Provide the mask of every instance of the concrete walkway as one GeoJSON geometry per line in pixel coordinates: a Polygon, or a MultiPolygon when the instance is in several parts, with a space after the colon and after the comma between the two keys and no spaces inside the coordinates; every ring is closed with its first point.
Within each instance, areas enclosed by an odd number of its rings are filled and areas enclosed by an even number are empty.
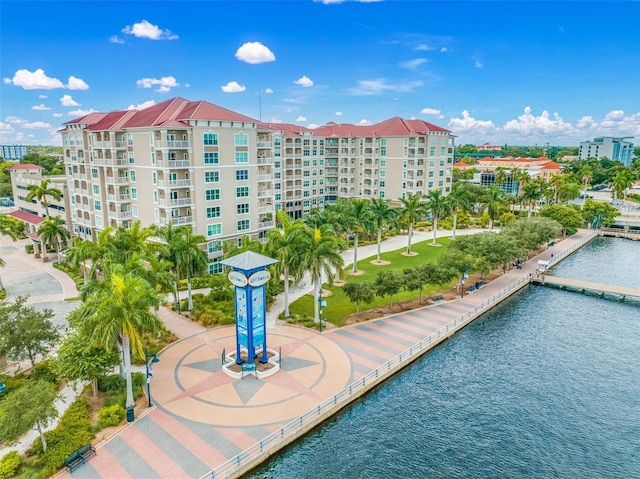
{"type": "MultiPolygon", "coordinates": [[[[282,369],[267,379],[232,379],[221,370],[221,355],[235,346],[234,326],[217,328],[192,335],[165,348],[159,355],[161,361],[155,365],[155,374],[151,385],[154,407],[150,412],[129,425],[119,434],[98,448],[98,455],[72,473],[74,478],[175,478],[200,477],[269,437],[272,433],[282,431],[303,414],[316,409],[326,401],[361,381],[366,375],[442,328],[459,321],[460,316],[475,312],[511,284],[525,279],[536,270],[538,259],[559,261],[561,254],[588,238],[593,233],[583,230],[525,263],[522,269],[514,269],[460,299],[320,333],[303,328],[279,324],[272,326],[268,335],[270,348],[282,351],[282,369]]],[[[71,477],[66,471],[62,476],[71,477]]]]}

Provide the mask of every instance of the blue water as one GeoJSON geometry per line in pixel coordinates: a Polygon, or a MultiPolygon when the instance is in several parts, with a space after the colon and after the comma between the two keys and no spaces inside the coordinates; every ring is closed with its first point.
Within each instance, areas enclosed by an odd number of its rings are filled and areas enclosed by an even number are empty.
{"type": "MultiPolygon", "coordinates": [[[[530,286],[485,315],[455,336],[250,474],[252,478],[546,478],[640,478],[640,307],[539,286],[530,286]]],[[[554,268],[557,275],[640,287],[640,243],[625,240],[605,239],[592,242],[554,268]]]]}

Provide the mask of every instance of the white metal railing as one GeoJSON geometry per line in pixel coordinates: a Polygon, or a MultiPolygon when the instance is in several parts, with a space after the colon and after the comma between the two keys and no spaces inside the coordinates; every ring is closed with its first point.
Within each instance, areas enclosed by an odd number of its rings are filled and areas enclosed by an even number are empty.
{"type": "Polygon", "coordinates": [[[175,148],[181,148],[179,149],[189,148],[189,142],[186,140],[166,140],[166,142],[160,147],[175,148]]]}
{"type": "Polygon", "coordinates": [[[259,229],[266,228],[273,228],[275,224],[276,223],[272,220],[270,221],[266,221],[260,222],[258,223],[258,227],[259,229]]]}
{"type": "Polygon", "coordinates": [[[165,168],[185,168],[190,166],[189,160],[173,160],[157,159],[156,162],[157,166],[165,168]]]}
{"type": "Polygon", "coordinates": [[[285,439],[295,435],[307,427],[309,423],[316,423],[319,417],[329,411],[335,412],[350,402],[362,392],[374,385],[385,377],[398,366],[413,360],[443,338],[449,336],[451,332],[471,321],[478,315],[499,300],[524,284],[530,282],[532,275],[528,274],[512,283],[430,335],[343,389],[331,397],[300,416],[294,419],[279,429],[204,475],[199,479],[213,479],[230,475],[238,468],[250,461],[256,459],[272,447],[280,443],[285,439]]]}
{"type": "Polygon", "coordinates": [[[257,177],[257,181],[262,182],[272,181],[273,178],[272,175],[258,175],[257,177]]]}
{"type": "Polygon", "coordinates": [[[129,201],[130,199],[130,195],[126,194],[115,195],[113,194],[108,194],[106,198],[110,201],[129,201]]]}
{"type": "Polygon", "coordinates": [[[260,148],[270,148],[272,147],[272,143],[269,141],[257,141],[257,147],[260,148]]]}
{"type": "Polygon", "coordinates": [[[258,208],[258,213],[272,213],[274,212],[274,208],[273,205],[268,205],[270,206],[263,206],[258,208]]]}
{"type": "Polygon", "coordinates": [[[190,183],[190,179],[178,179],[174,180],[159,180],[157,184],[161,187],[177,187],[190,186],[191,182],[190,183]]]}
{"type": "Polygon", "coordinates": [[[159,202],[161,206],[171,207],[180,206],[185,206],[193,204],[193,202],[191,198],[179,198],[175,199],[160,199],[159,202]]]}
{"type": "Polygon", "coordinates": [[[269,197],[273,196],[273,194],[272,190],[263,190],[257,192],[257,197],[260,198],[265,197],[269,197]]]}
{"type": "Polygon", "coordinates": [[[266,158],[258,158],[257,160],[257,164],[260,165],[265,165],[272,164],[272,158],[268,157],[264,157],[266,158]]]}

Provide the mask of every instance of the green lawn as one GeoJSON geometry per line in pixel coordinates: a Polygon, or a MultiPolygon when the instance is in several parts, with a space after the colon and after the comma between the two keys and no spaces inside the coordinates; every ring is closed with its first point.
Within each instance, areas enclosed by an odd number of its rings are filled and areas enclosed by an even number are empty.
{"type": "MultiPolygon", "coordinates": [[[[411,268],[428,263],[436,263],[439,256],[445,252],[450,242],[450,238],[438,238],[439,247],[431,246],[431,239],[412,245],[412,251],[420,254],[416,256],[402,256],[402,252],[406,251],[406,247],[395,251],[381,254],[381,259],[392,263],[385,266],[377,266],[370,263],[376,259],[376,255],[358,260],[358,269],[366,273],[360,276],[351,276],[347,274],[345,278],[347,282],[375,282],[378,271],[389,269],[402,273],[404,269],[411,268]]],[[[345,318],[356,311],[356,305],[350,302],[340,287],[324,284],[322,288],[332,290],[332,296],[326,298],[327,306],[323,315],[330,322],[338,326],[343,326],[345,318]]],[[[314,312],[313,295],[306,295],[290,305],[290,314],[309,317],[313,317],[314,312]]],[[[419,293],[415,291],[402,291],[393,297],[393,302],[412,300],[419,297],[419,293]]],[[[376,297],[373,303],[367,305],[361,304],[361,311],[390,304],[388,298],[376,297]]],[[[423,297],[427,297],[441,291],[443,287],[426,287],[423,291],[423,297]]],[[[351,265],[344,270],[351,271],[351,265]]]]}

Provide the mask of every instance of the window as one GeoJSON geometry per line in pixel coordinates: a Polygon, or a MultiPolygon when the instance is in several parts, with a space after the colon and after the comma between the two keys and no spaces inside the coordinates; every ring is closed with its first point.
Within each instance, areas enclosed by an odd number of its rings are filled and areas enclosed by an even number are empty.
{"type": "Polygon", "coordinates": [[[155,186],[157,183],[157,172],[153,171],[152,174],[152,182],[155,186]]]}
{"type": "Polygon", "coordinates": [[[440,156],[445,156],[446,152],[446,148],[445,147],[441,147],[440,152],[440,156]]]}
{"type": "Polygon", "coordinates": [[[303,160],[303,166],[305,167],[309,167],[310,165],[310,161],[308,160],[303,160]]]}
{"type": "Polygon", "coordinates": [[[207,207],[206,210],[206,215],[207,219],[218,218],[221,216],[221,207],[219,206],[215,206],[213,207],[207,207]]]}
{"type": "Polygon", "coordinates": [[[209,201],[220,200],[220,190],[218,189],[209,189],[205,190],[205,197],[206,201],[209,201]]]}
{"type": "Polygon", "coordinates": [[[381,178],[385,178],[386,176],[386,171],[382,170],[379,173],[379,177],[381,178]]]}
{"type": "Polygon", "coordinates": [[[250,196],[249,195],[249,187],[247,186],[243,187],[236,187],[236,198],[241,198],[250,196]]]}
{"type": "Polygon", "coordinates": [[[384,147],[387,145],[387,140],[383,138],[381,139],[380,140],[380,144],[383,148],[384,147]]]}
{"type": "Polygon", "coordinates": [[[92,168],[91,171],[91,175],[92,179],[98,179],[98,169],[96,168],[92,168]]]}
{"type": "Polygon", "coordinates": [[[275,199],[276,201],[280,201],[282,197],[281,193],[276,193],[275,195],[275,199]]]}
{"type": "Polygon", "coordinates": [[[310,156],[310,150],[308,149],[304,149],[303,152],[303,156],[310,156]]]}
{"type": "Polygon", "coordinates": [[[234,142],[235,146],[248,146],[248,135],[244,133],[240,132],[234,135],[234,142]]]}
{"type": "Polygon", "coordinates": [[[444,176],[444,170],[440,170],[439,172],[439,176],[442,177],[444,176]]]}
{"type": "Polygon", "coordinates": [[[304,180],[303,183],[303,187],[309,187],[310,185],[310,184],[309,180],[304,180]]]}
{"type": "Polygon", "coordinates": [[[97,227],[99,227],[103,226],[103,220],[102,216],[96,215],[95,218],[95,223],[97,227]]]}
{"type": "Polygon", "coordinates": [[[132,216],[137,218],[139,216],[138,205],[132,205],[132,210],[131,208],[132,214],[132,216]]]}
{"type": "Polygon", "coordinates": [[[153,193],[153,202],[157,204],[158,202],[158,194],[157,190],[154,190],[153,193]]]}
{"type": "Polygon", "coordinates": [[[429,171],[429,176],[430,178],[434,177],[434,173],[433,171],[429,171]]]}
{"type": "Polygon", "coordinates": [[[132,182],[136,182],[136,172],[134,171],[130,171],[129,177],[130,175],[130,181],[132,182]]]}
{"type": "Polygon", "coordinates": [[[235,175],[236,181],[245,181],[249,179],[249,171],[245,169],[241,169],[243,170],[236,170],[235,175]]]}
{"type": "Polygon", "coordinates": [[[445,160],[443,159],[441,160],[440,161],[440,165],[441,167],[445,165],[445,160]]]}
{"type": "Polygon", "coordinates": [[[223,244],[222,241],[209,241],[207,245],[207,249],[209,254],[210,254],[222,251],[223,244]]]}
{"type": "Polygon", "coordinates": [[[131,197],[133,199],[137,199],[137,188],[134,187],[130,189],[131,197]]]}
{"type": "Polygon", "coordinates": [[[92,185],[93,193],[95,195],[99,195],[100,193],[100,189],[99,185],[95,184],[92,185]]]}
{"type": "Polygon", "coordinates": [[[245,219],[243,220],[239,220],[237,223],[237,230],[238,232],[245,231],[250,229],[250,221],[249,219],[245,219]]]}
{"type": "Polygon", "coordinates": [[[380,188],[382,188],[386,187],[386,180],[380,180],[379,184],[380,188]]]}
{"type": "Polygon", "coordinates": [[[248,214],[249,212],[249,203],[242,203],[236,205],[237,214],[248,214]]]}
{"type": "Polygon", "coordinates": [[[380,160],[380,167],[386,167],[386,160],[380,160]]]}
{"type": "Polygon", "coordinates": [[[128,156],[128,160],[129,164],[133,164],[135,163],[134,156],[133,152],[129,152],[128,156]]]}
{"type": "Polygon", "coordinates": [[[204,155],[204,163],[207,164],[218,164],[219,162],[219,156],[218,152],[205,152],[204,155]]]}
{"type": "Polygon", "coordinates": [[[211,261],[208,266],[209,274],[219,274],[223,272],[224,270],[224,265],[220,262],[220,258],[216,258],[211,261]]]}
{"type": "Polygon", "coordinates": [[[219,171],[205,171],[205,183],[215,183],[219,182],[219,171]]]}
{"type": "Polygon", "coordinates": [[[281,146],[281,140],[280,138],[276,138],[275,140],[274,138],[274,146],[281,146]]]}
{"type": "Polygon", "coordinates": [[[382,157],[386,157],[387,152],[386,149],[382,149],[380,152],[380,156],[382,157]]]}
{"type": "Polygon", "coordinates": [[[101,201],[99,200],[94,200],[94,208],[96,211],[100,211],[101,209],[101,201]]]}
{"type": "Polygon", "coordinates": [[[214,133],[205,133],[203,136],[203,141],[204,145],[211,145],[215,146],[218,145],[218,135],[214,133]]]}
{"type": "Polygon", "coordinates": [[[237,152],[236,150],[235,155],[235,163],[249,163],[248,152],[237,152]]]}
{"type": "Polygon", "coordinates": [[[429,160],[429,167],[433,168],[435,165],[435,160],[429,160]]]}
{"type": "Polygon", "coordinates": [[[436,144],[436,139],[434,138],[433,137],[430,141],[430,146],[435,146],[436,144]]]}
{"type": "Polygon", "coordinates": [[[209,224],[211,225],[207,225],[207,235],[211,237],[212,236],[216,236],[221,234],[222,233],[221,228],[221,224],[209,224]]]}
{"type": "Polygon", "coordinates": [[[156,161],[155,154],[153,151],[151,154],[151,163],[152,165],[156,165],[156,161]]]}

